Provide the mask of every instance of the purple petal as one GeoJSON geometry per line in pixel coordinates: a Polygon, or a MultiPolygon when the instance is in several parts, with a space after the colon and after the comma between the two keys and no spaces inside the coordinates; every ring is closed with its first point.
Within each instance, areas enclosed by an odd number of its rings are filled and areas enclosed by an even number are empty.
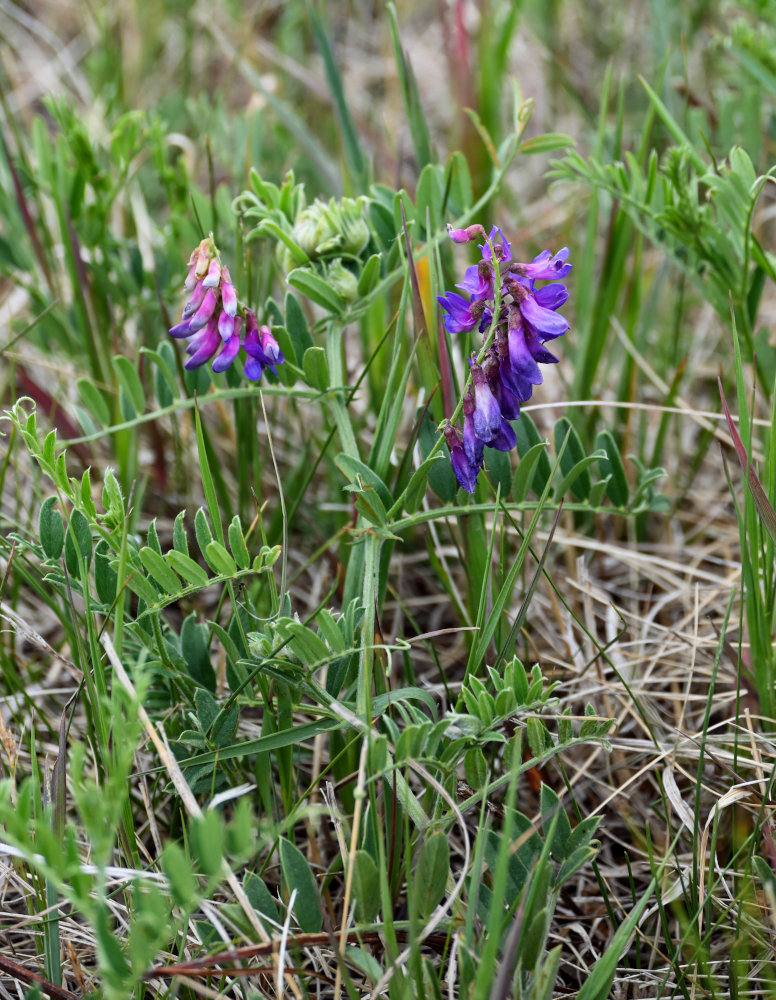
{"type": "Polygon", "coordinates": [[[477,470],[473,468],[462,445],[456,445],[451,451],[450,455],[452,467],[457,480],[460,486],[470,494],[475,492],[476,484],[477,470]]]}
{"type": "Polygon", "coordinates": [[[548,350],[530,331],[526,331],[526,344],[532,356],[538,363],[545,364],[557,364],[559,359],[548,350]]]}
{"type": "Polygon", "coordinates": [[[246,331],[243,341],[243,348],[249,356],[257,359],[262,365],[266,365],[268,361],[260,345],[258,328],[249,327],[246,331]]]}
{"type": "Polygon", "coordinates": [[[190,320],[184,320],[168,330],[171,337],[177,338],[181,338],[190,336],[192,332],[190,328],[190,320]]]}
{"type": "Polygon", "coordinates": [[[501,412],[495,397],[486,383],[479,383],[475,382],[474,387],[476,406],[473,416],[474,428],[476,436],[485,443],[489,443],[498,432],[501,424],[501,412]]]}
{"type": "Polygon", "coordinates": [[[449,333],[454,333],[470,331],[477,325],[479,317],[472,314],[472,304],[468,300],[454,292],[449,292],[444,296],[437,296],[438,301],[448,314],[444,318],[445,327],[449,333]]]}
{"type": "Polygon", "coordinates": [[[523,316],[542,339],[553,339],[563,334],[569,327],[569,322],[562,316],[555,312],[540,305],[532,295],[528,295],[520,302],[519,307],[523,316]]]}
{"type": "Polygon", "coordinates": [[[533,383],[522,375],[514,371],[511,366],[511,364],[508,360],[502,363],[501,370],[501,377],[502,385],[512,393],[519,402],[524,402],[531,398],[533,387],[533,383]]]}
{"type": "Polygon", "coordinates": [[[473,493],[476,485],[476,477],[482,462],[476,463],[471,462],[461,441],[461,436],[458,430],[448,421],[443,429],[446,442],[450,451],[451,463],[458,482],[468,493],[473,493]]]}
{"type": "Polygon", "coordinates": [[[510,329],[508,334],[509,350],[509,362],[513,373],[522,381],[537,385],[542,383],[543,378],[537,362],[530,350],[526,340],[526,335],[522,327],[515,327],[510,329]]]}
{"type": "Polygon", "coordinates": [[[466,268],[464,281],[455,285],[468,293],[472,299],[489,299],[493,298],[493,280],[492,271],[489,278],[485,275],[481,273],[478,265],[472,265],[466,268]]]}
{"type": "Polygon", "coordinates": [[[265,325],[260,328],[260,345],[267,362],[268,367],[270,367],[274,374],[277,374],[274,365],[283,363],[284,359],[282,352],[269,327],[265,325]]]}
{"type": "Polygon", "coordinates": [[[184,290],[188,292],[193,290],[197,282],[196,275],[196,254],[194,253],[190,261],[190,265],[188,273],[184,283],[184,290]]]}
{"type": "Polygon", "coordinates": [[[250,355],[244,363],[244,373],[247,378],[253,380],[259,380],[263,374],[264,366],[260,360],[250,355]]]}
{"type": "Polygon", "coordinates": [[[463,434],[463,447],[470,463],[478,468],[482,465],[484,450],[484,444],[477,436],[475,431],[473,413],[464,417],[463,434]]]}
{"type": "Polygon", "coordinates": [[[197,347],[184,366],[188,370],[198,367],[210,359],[222,342],[218,330],[217,322],[213,319],[208,324],[204,331],[187,347],[187,353],[193,346],[197,347]]]}
{"type": "MultiPolygon", "coordinates": [[[[496,395],[498,400],[502,416],[508,420],[513,420],[518,419],[520,412],[520,400],[519,396],[512,387],[506,384],[502,378],[500,378],[496,395]]],[[[505,367],[502,365],[500,371],[505,367]]]]}
{"type": "MultiPolygon", "coordinates": [[[[489,239],[494,248],[499,246],[502,248],[501,255],[499,259],[504,262],[511,262],[511,243],[507,242],[500,227],[493,226],[489,235],[489,239]]],[[[480,246],[483,259],[491,260],[491,251],[489,243],[485,243],[480,246]]]]}
{"type": "Polygon", "coordinates": [[[565,303],[568,298],[569,294],[566,286],[560,283],[553,283],[534,290],[534,294],[536,301],[544,308],[552,310],[557,310],[565,303]]]}
{"type": "Polygon", "coordinates": [[[240,340],[239,335],[233,334],[224,344],[219,354],[213,362],[212,367],[213,371],[218,372],[222,372],[232,365],[240,349],[240,340]]]}
{"type": "Polygon", "coordinates": [[[566,262],[569,252],[568,248],[564,246],[555,256],[551,256],[550,251],[545,250],[535,257],[530,264],[521,265],[526,275],[535,280],[545,280],[565,277],[572,269],[572,265],[566,262]]]}
{"type": "Polygon", "coordinates": [[[514,448],[517,442],[516,433],[508,420],[502,419],[501,426],[498,433],[489,443],[489,447],[506,452],[514,448]]]}

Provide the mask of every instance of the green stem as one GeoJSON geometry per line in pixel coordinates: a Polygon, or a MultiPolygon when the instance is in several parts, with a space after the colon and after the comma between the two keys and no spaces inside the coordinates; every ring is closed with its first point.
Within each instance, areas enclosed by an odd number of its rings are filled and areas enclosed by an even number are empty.
{"type": "MultiPolygon", "coordinates": [[[[363,567],[362,603],[364,614],[361,629],[362,634],[357,693],[357,714],[369,724],[370,716],[374,666],[375,610],[379,556],[381,540],[372,534],[366,534],[363,544],[363,567]]],[[[338,391],[331,394],[330,403],[343,450],[353,458],[359,458],[359,452],[349,415],[344,391],[338,391]]],[[[327,359],[331,381],[336,386],[345,386],[345,375],[342,348],[343,327],[342,323],[332,322],[329,328],[326,347],[327,359]]]]}
{"type": "MultiPolygon", "coordinates": [[[[349,417],[344,389],[340,388],[330,394],[330,403],[333,415],[343,450],[351,457],[360,459],[358,447],[349,417]]],[[[326,355],[331,384],[338,387],[344,387],[346,374],[344,369],[342,343],[344,326],[336,321],[332,321],[329,327],[326,345],[326,355]]]]}
{"type": "Polygon", "coordinates": [[[364,541],[363,589],[362,598],[364,613],[361,630],[361,644],[356,704],[357,714],[369,724],[371,717],[372,690],[374,670],[375,612],[381,540],[377,535],[368,534],[364,541]]]}

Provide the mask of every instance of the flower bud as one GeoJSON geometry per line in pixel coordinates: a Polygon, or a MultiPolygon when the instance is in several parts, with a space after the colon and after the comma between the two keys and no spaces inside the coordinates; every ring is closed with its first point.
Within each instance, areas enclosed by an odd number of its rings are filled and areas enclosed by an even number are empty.
{"type": "Polygon", "coordinates": [[[357,278],[349,269],[344,266],[339,258],[335,258],[328,266],[328,276],[330,284],[338,294],[348,302],[352,302],[357,297],[358,282],[357,278]]]}
{"type": "Polygon", "coordinates": [[[207,289],[215,288],[219,285],[221,278],[221,266],[217,258],[214,258],[210,263],[208,271],[206,276],[203,280],[203,286],[207,289]]]}
{"type": "Polygon", "coordinates": [[[231,281],[228,269],[224,267],[221,272],[222,281],[221,286],[221,293],[223,310],[230,316],[235,317],[237,309],[237,297],[235,288],[231,281]]]}

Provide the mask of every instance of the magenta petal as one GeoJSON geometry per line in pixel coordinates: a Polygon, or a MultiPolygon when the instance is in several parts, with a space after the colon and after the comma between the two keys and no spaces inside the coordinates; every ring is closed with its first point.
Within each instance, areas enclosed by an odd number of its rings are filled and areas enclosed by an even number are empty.
{"type": "Polygon", "coordinates": [[[240,338],[236,335],[232,335],[225,343],[212,365],[213,372],[222,372],[232,365],[240,349],[240,338]]]}
{"type": "Polygon", "coordinates": [[[235,288],[230,282],[226,280],[222,282],[221,288],[222,304],[223,309],[230,317],[235,317],[237,308],[237,297],[235,288]]]}
{"type": "Polygon", "coordinates": [[[184,367],[188,370],[195,368],[203,364],[211,358],[221,343],[216,322],[211,321],[201,335],[196,338],[197,344],[197,348],[186,363],[184,367]]]}
{"type": "Polygon", "coordinates": [[[199,307],[204,299],[207,290],[204,286],[202,281],[199,281],[194,288],[192,295],[184,307],[182,314],[184,319],[191,316],[199,307]]]}
{"type": "Polygon", "coordinates": [[[217,303],[217,297],[214,289],[208,289],[200,306],[190,321],[190,327],[192,332],[196,332],[207,324],[215,310],[217,303]]]}
{"type": "Polygon", "coordinates": [[[268,366],[270,367],[274,374],[277,374],[274,365],[283,363],[284,359],[282,352],[269,327],[262,326],[260,332],[260,345],[268,366]]]}

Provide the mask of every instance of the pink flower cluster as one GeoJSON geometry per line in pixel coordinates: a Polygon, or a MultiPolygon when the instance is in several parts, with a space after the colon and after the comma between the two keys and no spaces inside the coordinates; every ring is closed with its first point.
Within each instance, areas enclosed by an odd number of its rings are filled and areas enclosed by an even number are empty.
{"type": "Polygon", "coordinates": [[[181,322],[169,330],[171,337],[188,339],[186,350],[189,357],[185,364],[186,369],[193,369],[213,359],[211,367],[216,372],[222,372],[232,365],[241,348],[247,356],[244,365],[244,373],[249,379],[258,380],[267,367],[277,375],[275,365],[283,363],[284,357],[268,326],[259,327],[255,311],[239,306],[236,291],[226,267],[222,265],[219,253],[211,235],[201,241],[190,257],[188,274],[183,288],[191,294],[183,310],[181,322]]]}

